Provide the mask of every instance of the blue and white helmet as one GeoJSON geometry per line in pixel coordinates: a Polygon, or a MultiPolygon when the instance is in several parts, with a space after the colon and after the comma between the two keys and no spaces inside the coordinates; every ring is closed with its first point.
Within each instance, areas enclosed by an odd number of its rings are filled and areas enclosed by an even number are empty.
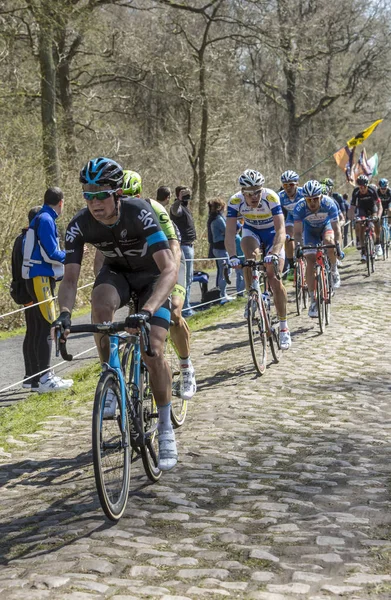
{"type": "Polygon", "coordinates": [[[109,185],[113,188],[121,188],[123,181],[123,172],[122,168],[118,163],[111,159],[103,157],[97,157],[99,158],[92,159],[84,166],[80,172],[80,183],[85,184],[94,184],[100,186],[109,185]]]}
{"type": "Polygon", "coordinates": [[[239,180],[239,185],[244,188],[251,187],[261,186],[264,184],[265,180],[263,176],[260,172],[251,169],[247,169],[240,175],[239,180]]]}
{"type": "Polygon", "coordinates": [[[282,184],[287,183],[298,183],[299,179],[299,175],[295,172],[292,170],[287,170],[281,174],[281,182],[282,184]]]}
{"type": "Polygon", "coordinates": [[[304,184],[303,189],[303,196],[306,197],[310,198],[314,197],[321,196],[323,192],[322,189],[322,185],[316,180],[309,180],[304,184]]]}
{"type": "Polygon", "coordinates": [[[384,178],[383,178],[379,180],[379,187],[382,188],[386,188],[388,185],[388,180],[384,178]]]}

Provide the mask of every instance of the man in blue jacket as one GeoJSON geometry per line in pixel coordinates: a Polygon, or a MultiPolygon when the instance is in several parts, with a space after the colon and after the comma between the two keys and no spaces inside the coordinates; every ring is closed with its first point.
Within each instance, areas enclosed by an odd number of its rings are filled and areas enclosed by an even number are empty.
{"type": "Polygon", "coordinates": [[[50,298],[54,295],[55,281],[62,278],[64,271],[65,251],[60,249],[56,220],[62,214],[64,203],[64,198],[62,190],[56,186],[46,190],[44,197],[44,204],[30,224],[24,242],[22,276],[25,280],[28,292],[34,305],[27,310],[31,311],[29,316],[31,325],[29,332],[24,341],[23,352],[29,355],[34,376],[22,387],[30,387],[31,391],[42,393],[64,390],[72,386],[73,380],[64,380],[56,376],[50,371],[50,367],[52,343],[50,335],[51,324],[56,318],[54,300],[50,298]]]}

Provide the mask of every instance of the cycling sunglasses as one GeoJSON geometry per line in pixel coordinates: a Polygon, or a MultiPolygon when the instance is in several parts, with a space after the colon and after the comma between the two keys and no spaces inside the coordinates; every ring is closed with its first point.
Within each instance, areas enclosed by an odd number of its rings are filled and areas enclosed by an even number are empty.
{"type": "Polygon", "coordinates": [[[305,197],[305,200],[308,201],[319,201],[321,197],[322,196],[316,196],[314,197],[305,197]]]}
{"type": "Polygon", "coordinates": [[[261,189],[254,191],[250,191],[243,189],[243,192],[250,196],[251,197],[253,197],[261,194],[262,190],[262,187],[261,189]]]}
{"type": "Polygon", "coordinates": [[[113,189],[111,190],[107,190],[95,192],[83,192],[83,196],[86,201],[91,201],[95,198],[100,201],[103,201],[107,199],[118,191],[117,189],[113,189]]]}

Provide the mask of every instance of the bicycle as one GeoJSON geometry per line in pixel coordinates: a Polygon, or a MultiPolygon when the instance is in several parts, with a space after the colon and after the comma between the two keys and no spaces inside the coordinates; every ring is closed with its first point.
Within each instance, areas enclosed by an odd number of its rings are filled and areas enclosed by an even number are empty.
{"type": "Polygon", "coordinates": [[[380,243],[382,248],[383,254],[383,260],[388,259],[390,242],[390,233],[388,219],[390,218],[386,215],[382,217],[382,223],[380,233],[380,243]]]}
{"type": "MultiPolygon", "coordinates": [[[[105,324],[71,325],[70,333],[92,332],[110,335],[110,354],[109,361],[103,364],[95,394],[92,418],[92,449],[95,480],[100,503],[105,514],[111,520],[117,522],[124,513],[128,497],[132,463],[141,456],[146,475],[154,482],[160,478],[161,472],[158,466],[157,449],[157,423],[158,415],[149,383],[149,374],[141,358],[141,339],[147,355],[152,355],[148,330],[144,322],[139,320],[140,333],[135,335],[121,334],[125,327],[125,322],[116,322],[105,324]],[[117,413],[112,419],[104,419],[103,414],[107,395],[109,391],[115,394],[117,402],[117,413]],[[121,361],[119,354],[119,348],[123,341],[127,342],[121,361]]],[[[56,356],[60,352],[64,360],[72,360],[73,356],[67,353],[66,342],[60,342],[61,330],[56,328],[56,356]]]]}
{"type": "Polygon", "coordinates": [[[302,246],[302,250],[312,250],[316,249],[316,254],[314,270],[315,280],[314,297],[317,304],[319,325],[321,334],[324,334],[325,325],[329,325],[330,321],[331,303],[331,299],[333,292],[331,267],[330,262],[325,250],[332,248],[336,248],[336,244],[318,244],[315,246],[309,246],[311,245],[302,246]]]}
{"type": "MultiPolygon", "coordinates": [[[[279,323],[276,317],[271,317],[270,294],[267,288],[266,275],[264,269],[264,260],[257,261],[252,259],[247,259],[242,265],[242,267],[250,267],[252,276],[252,285],[248,293],[247,314],[248,329],[251,352],[255,368],[260,376],[266,371],[267,349],[268,343],[275,363],[279,363],[281,356],[281,349],[279,337],[279,323]],[[261,271],[262,275],[264,293],[261,292],[261,286],[259,280],[261,271]]],[[[278,269],[278,264],[275,264],[276,273],[278,269]]]]}
{"type": "Polygon", "coordinates": [[[365,225],[364,238],[364,249],[366,260],[366,264],[368,276],[375,271],[375,259],[376,255],[375,246],[375,237],[373,225],[370,224],[377,221],[377,217],[375,218],[368,217],[361,219],[359,217],[358,221],[363,225],[365,225]]]}
{"type": "MultiPolygon", "coordinates": [[[[306,262],[304,256],[296,259],[294,267],[294,274],[293,283],[295,291],[296,304],[297,313],[300,317],[302,310],[307,308],[308,288],[306,280],[306,262]]],[[[294,238],[287,235],[287,241],[294,243],[294,238]]]]}

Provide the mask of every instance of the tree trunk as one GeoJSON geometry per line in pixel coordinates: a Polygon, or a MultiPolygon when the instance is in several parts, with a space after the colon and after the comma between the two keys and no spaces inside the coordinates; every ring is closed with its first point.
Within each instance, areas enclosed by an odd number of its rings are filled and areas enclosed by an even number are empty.
{"type": "Polygon", "coordinates": [[[66,46],[66,28],[64,27],[61,32],[59,43],[59,51],[60,59],[57,68],[57,72],[58,88],[61,105],[63,112],[63,129],[65,136],[66,152],[68,162],[72,162],[76,157],[76,150],[74,130],[75,127],[73,115],[73,99],[70,78],[70,64],[75,52],[76,48],[80,45],[82,40],[81,36],[77,36],[69,53],[65,54],[66,46]]]}
{"type": "Polygon", "coordinates": [[[209,113],[208,110],[208,100],[206,91],[205,76],[205,66],[203,62],[203,55],[200,62],[200,73],[199,77],[201,102],[201,126],[200,135],[199,158],[199,212],[200,216],[205,216],[207,205],[207,185],[206,162],[207,141],[209,113]]]}
{"type": "Polygon", "coordinates": [[[57,133],[56,110],[56,71],[53,57],[52,40],[52,30],[48,27],[41,28],[39,39],[39,59],[41,79],[41,107],[42,133],[44,164],[47,186],[60,185],[60,167],[58,149],[57,133]]]}

